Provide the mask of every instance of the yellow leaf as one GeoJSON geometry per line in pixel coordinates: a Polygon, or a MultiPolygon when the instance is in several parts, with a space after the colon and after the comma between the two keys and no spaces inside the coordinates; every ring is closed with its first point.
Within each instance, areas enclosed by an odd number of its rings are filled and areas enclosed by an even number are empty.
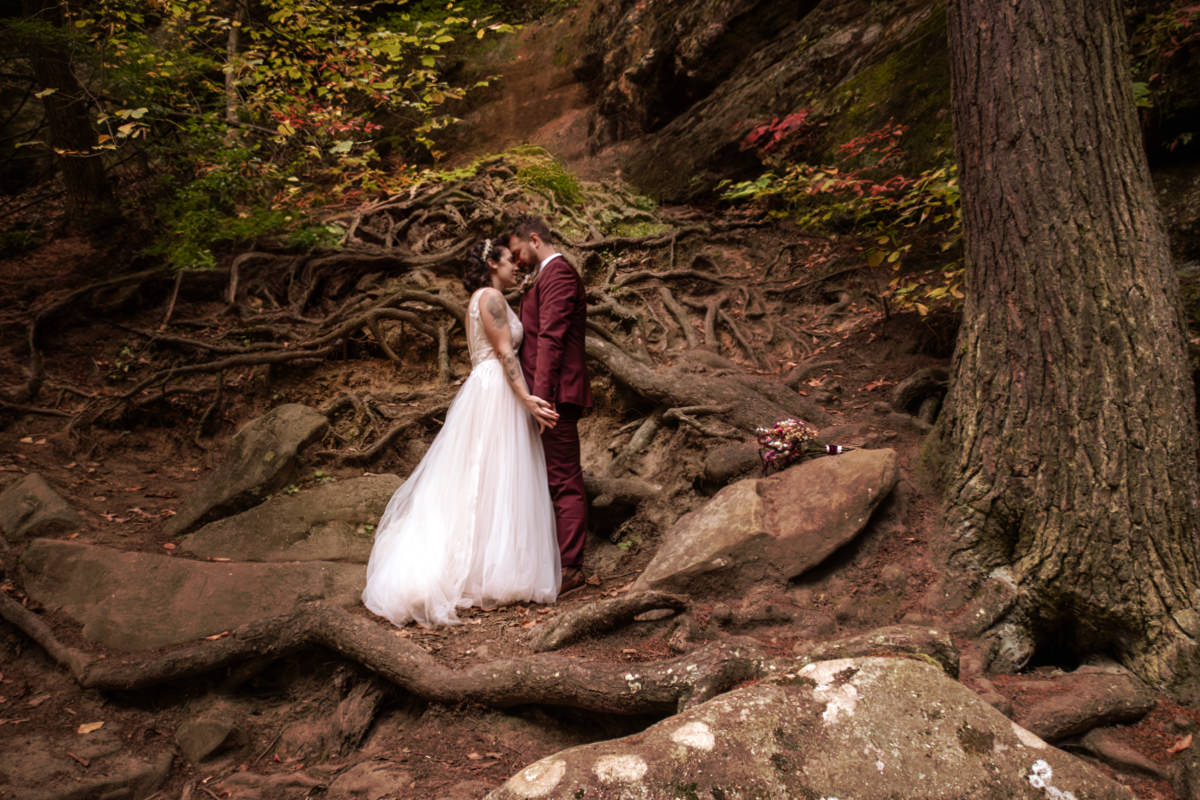
{"type": "Polygon", "coordinates": [[[105,723],[102,721],[82,724],[77,728],[77,733],[82,734],[87,734],[96,731],[103,727],[105,723]]]}

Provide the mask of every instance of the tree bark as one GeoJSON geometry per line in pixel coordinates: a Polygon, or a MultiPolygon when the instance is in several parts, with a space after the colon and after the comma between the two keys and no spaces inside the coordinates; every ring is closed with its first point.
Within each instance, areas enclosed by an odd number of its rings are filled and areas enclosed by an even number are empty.
{"type": "MultiPolygon", "coordinates": [[[[92,231],[108,226],[119,214],[111,185],[96,147],[97,139],[88,111],[85,93],[74,73],[69,53],[53,46],[47,37],[31,36],[27,43],[27,53],[36,80],[44,89],[53,91],[42,98],[46,114],[50,146],[53,150],[56,164],[62,174],[66,195],[68,228],[92,231]]],[[[22,0],[23,15],[57,27],[63,25],[59,0],[22,0]]]]}
{"type": "Polygon", "coordinates": [[[1004,620],[1029,627],[1039,645],[1118,656],[1146,680],[1179,685],[1195,665],[1198,514],[1196,419],[1178,289],[1136,124],[1120,0],[1030,0],[1021,3],[951,0],[949,21],[957,148],[961,171],[968,288],[952,383],[939,433],[947,443],[945,520],[953,540],[948,566],[974,574],[1001,566],[1009,567],[1020,597],[1004,620]]]}

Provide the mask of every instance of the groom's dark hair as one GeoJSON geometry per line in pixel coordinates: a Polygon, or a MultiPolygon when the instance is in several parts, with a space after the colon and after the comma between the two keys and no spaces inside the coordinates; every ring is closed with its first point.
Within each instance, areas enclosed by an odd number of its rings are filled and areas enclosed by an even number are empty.
{"type": "Polygon", "coordinates": [[[517,218],[509,232],[509,238],[514,236],[520,239],[528,240],[531,234],[536,233],[542,240],[547,242],[552,241],[553,237],[548,225],[542,217],[530,214],[526,214],[517,218]]]}

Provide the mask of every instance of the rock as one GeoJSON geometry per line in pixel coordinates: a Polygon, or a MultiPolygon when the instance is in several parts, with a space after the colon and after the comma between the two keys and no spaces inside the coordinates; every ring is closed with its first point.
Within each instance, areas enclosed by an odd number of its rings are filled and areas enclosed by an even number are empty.
{"type": "Polygon", "coordinates": [[[910,578],[910,572],[905,567],[898,564],[887,564],[880,571],[878,576],[880,581],[889,591],[898,592],[905,590],[907,588],[910,578]]]}
{"type": "Polygon", "coordinates": [[[1054,741],[1082,733],[1094,727],[1138,721],[1156,706],[1156,699],[1152,691],[1135,676],[1122,667],[1112,666],[1083,666],[1073,672],[1029,677],[1017,676],[1005,683],[1005,690],[1014,700],[1014,720],[1048,741],[1054,741]]]}
{"type": "Polygon", "coordinates": [[[1036,648],[1036,644],[1029,630],[1026,626],[1006,622],[998,625],[991,630],[987,638],[994,641],[994,646],[989,648],[992,653],[988,668],[992,673],[1009,674],[1018,672],[1028,663],[1036,648]]]}
{"type": "Polygon", "coordinates": [[[169,776],[173,760],[172,751],[161,752],[150,758],[139,758],[129,754],[127,745],[112,732],[103,730],[68,740],[51,739],[39,734],[22,734],[15,728],[5,734],[3,764],[0,770],[0,795],[7,800],[83,800],[93,798],[120,798],[124,800],[143,800],[153,795],[169,776]],[[69,751],[87,763],[87,767],[68,756],[69,751]]]}
{"type": "Polygon", "coordinates": [[[635,797],[645,800],[671,800],[682,797],[854,798],[860,800],[918,797],[928,800],[960,800],[964,798],[1079,798],[1132,800],[1132,793],[1083,761],[1054,748],[1008,720],[934,665],[911,659],[865,658],[818,662],[758,684],[728,692],[632,736],[563,750],[526,767],[489,795],[488,800],[585,797],[600,800],[635,797]]]}
{"type": "Polygon", "coordinates": [[[203,557],[223,557],[241,561],[304,561],[313,560],[366,562],[373,544],[374,528],[393,493],[403,482],[395,475],[376,475],[322,484],[294,495],[278,495],[242,513],[212,522],[179,541],[181,549],[203,557]]]}
{"type": "Polygon", "coordinates": [[[957,678],[959,674],[959,653],[948,634],[936,628],[920,626],[893,625],[850,637],[827,642],[797,642],[793,651],[800,659],[811,662],[877,655],[907,654],[927,658],[936,664],[950,677],[957,678]]]}
{"type": "Polygon", "coordinates": [[[949,136],[936,122],[946,116],[949,83],[944,22],[926,4],[896,3],[873,6],[867,15],[861,5],[829,1],[712,3],[701,0],[595,3],[579,36],[580,74],[586,75],[599,117],[589,127],[593,153],[608,144],[620,154],[624,177],[659,199],[677,201],[694,196],[720,176],[755,166],[742,140],[757,124],[772,122],[797,109],[831,115],[830,130],[802,127],[796,136],[804,150],[796,156],[813,163],[830,163],[820,144],[841,144],[859,133],[879,127],[891,116],[910,127],[923,148],[948,144],[949,136]]]}
{"type": "Polygon", "coordinates": [[[80,527],[84,522],[77,512],[37,473],[30,473],[7,487],[0,495],[0,531],[10,543],[18,543],[28,537],[49,536],[80,527]]]}
{"type": "Polygon", "coordinates": [[[191,764],[196,765],[219,752],[234,747],[243,746],[248,742],[248,738],[237,722],[238,714],[230,704],[219,702],[199,714],[184,720],[176,729],[176,740],[184,756],[191,764]]]}
{"type": "Polygon", "coordinates": [[[705,505],[685,515],[666,534],[653,559],[635,583],[634,590],[654,589],[692,594],[716,590],[737,591],[764,580],[786,581],[815,566],[862,531],[876,506],[892,490],[898,478],[896,454],[891,450],[858,450],[841,455],[808,460],[767,478],[741,480],[722,489],[705,505]]]}
{"type": "Polygon", "coordinates": [[[48,608],[59,609],[83,625],[83,636],[119,650],[149,649],[191,640],[229,630],[250,621],[289,612],[301,601],[322,599],[335,604],[350,605],[358,602],[366,577],[361,565],[323,562],[253,564],[230,562],[202,562],[169,556],[126,551],[75,542],[38,539],[31,542],[19,563],[26,592],[35,600],[48,608]]]}
{"type": "Polygon", "coordinates": [[[1142,773],[1160,779],[1168,779],[1167,769],[1148,758],[1123,740],[1120,732],[1113,728],[1096,728],[1084,735],[1080,743],[1098,758],[1116,769],[1126,772],[1142,773]]]}
{"type": "Polygon", "coordinates": [[[387,800],[412,796],[409,790],[412,783],[412,778],[409,772],[386,760],[370,760],[356,764],[338,775],[330,784],[326,797],[351,800],[387,800]]]}
{"type": "Polygon", "coordinates": [[[1200,749],[1193,745],[1180,752],[1170,766],[1172,787],[1176,797],[1182,800],[1200,800],[1200,749]]]}
{"type": "Polygon", "coordinates": [[[723,486],[734,478],[742,477],[761,468],[761,460],[757,444],[752,442],[738,442],[717,447],[705,453],[703,481],[710,487],[723,486]]]}
{"type": "Polygon", "coordinates": [[[220,464],[184,502],[178,512],[164,528],[168,535],[175,536],[209,520],[240,511],[258,502],[263,495],[277,489],[289,480],[299,451],[321,434],[328,424],[327,418],[309,407],[299,404],[285,404],[250,422],[234,436],[222,457],[220,464]]]}

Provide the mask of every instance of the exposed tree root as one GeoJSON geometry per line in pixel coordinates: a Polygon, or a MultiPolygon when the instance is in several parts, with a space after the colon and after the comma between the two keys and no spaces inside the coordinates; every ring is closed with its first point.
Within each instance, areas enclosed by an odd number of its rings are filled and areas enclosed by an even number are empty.
{"type": "Polygon", "coordinates": [[[131,691],[195,677],[252,658],[278,658],[305,647],[323,646],[365,667],[395,685],[426,700],[447,704],[474,703],[501,708],[532,704],[569,707],[614,714],[668,714],[710,698],[742,682],[766,674],[772,662],[753,643],[720,641],[674,659],[642,664],[592,662],[552,655],[499,659],[457,670],[444,665],[394,627],[321,603],[306,604],[287,615],[249,623],[218,639],[147,654],[95,656],[62,644],[42,620],[5,594],[0,599],[0,615],[31,637],[83,687],[109,691],[131,691]]]}
{"type": "Polygon", "coordinates": [[[535,635],[531,642],[534,652],[546,652],[563,647],[585,637],[598,635],[630,623],[639,615],[648,611],[663,609],[678,612],[686,610],[689,604],[686,598],[661,592],[651,591],[626,595],[581,606],[551,620],[535,635]]]}
{"type": "MultiPolygon", "coordinates": [[[[262,246],[234,257],[227,273],[168,273],[160,268],[97,282],[54,300],[27,317],[30,366],[25,386],[3,387],[7,411],[69,415],[68,432],[83,437],[90,425],[115,425],[147,405],[219,419],[218,408],[255,367],[288,365],[293,369],[325,360],[358,357],[365,351],[407,370],[417,361],[436,365],[436,381],[448,386],[461,360],[465,308],[457,280],[460,259],[474,240],[504,229],[515,209],[546,214],[589,279],[589,356],[650,408],[729,406],[722,425],[687,414],[668,419],[691,427],[702,437],[724,437],[793,415],[819,424],[827,420],[824,411],[766,374],[804,356],[820,331],[803,332],[793,294],[801,281],[787,279],[781,266],[774,280],[743,270],[749,259],[726,259],[713,248],[718,242],[765,220],[717,220],[699,213],[647,212],[616,184],[591,189],[585,209],[564,207],[551,191],[533,191],[515,178],[522,167],[503,156],[481,164],[472,175],[446,183],[422,184],[329,220],[346,227],[341,245],[305,254],[262,246]],[[161,293],[168,311],[155,313],[156,331],[117,325],[138,338],[150,368],[135,367],[113,393],[99,393],[80,402],[34,403],[46,375],[36,340],[38,322],[84,299],[166,280],[161,293]],[[185,319],[197,288],[222,291],[226,305],[206,318],[185,319]],[[656,233],[644,237],[608,236],[614,221],[658,226],[656,233]]],[[[325,455],[347,461],[370,461],[405,431],[396,417],[391,424],[370,424],[325,455]]],[[[626,468],[637,453],[627,451],[613,465],[614,476],[626,468]]],[[[662,415],[636,439],[649,444],[662,415]]],[[[776,267],[799,244],[773,252],[776,267]]],[[[850,302],[845,293],[825,318],[850,302]]]]}
{"type": "Polygon", "coordinates": [[[752,431],[759,426],[792,416],[800,416],[818,425],[829,419],[822,409],[781,384],[773,386],[771,380],[765,377],[742,381],[733,376],[702,374],[674,369],[656,370],[632,358],[609,343],[595,337],[586,337],[587,354],[602,363],[617,380],[643,397],[655,403],[672,407],[715,406],[729,408],[723,421],[743,431],[752,431]]]}

